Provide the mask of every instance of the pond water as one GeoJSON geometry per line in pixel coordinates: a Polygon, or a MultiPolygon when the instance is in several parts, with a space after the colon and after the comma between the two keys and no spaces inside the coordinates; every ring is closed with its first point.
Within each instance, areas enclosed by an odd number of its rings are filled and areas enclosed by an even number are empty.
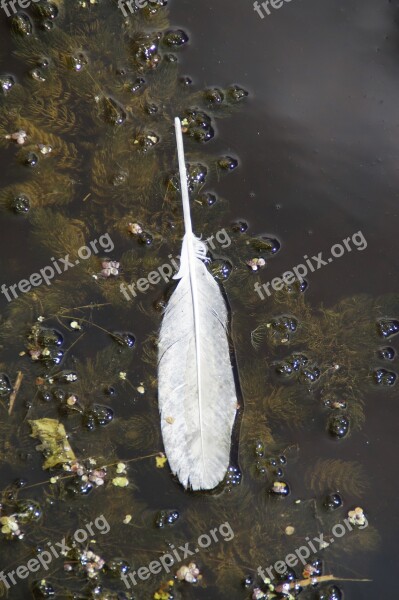
{"type": "MultiPolygon", "coordinates": [[[[76,531],[92,521],[93,532],[64,557],[52,557],[48,565],[0,588],[9,598],[169,598],[240,599],[281,597],[258,574],[322,534],[329,547],[313,549],[292,576],[303,583],[299,598],[360,600],[386,597],[394,587],[397,482],[395,478],[397,361],[381,357],[381,348],[397,348],[395,335],[381,335],[382,327],[395,329],[399,318],[397,255],[399,251],[397,193],[399,142],[398,6],[396,2],[290,0],[260,16],[251,1],[202,3],[174,0],[166,7],[141,8],[125,20],[115,1],[92,3],[64,0],[55,19],[53,4],[39,3],[25,10],[35,28],[31,35],[12,34],[11,19],[0,9],[0,77],[12,76],[16,84],[0,96],[0,159],[3,165],[0,194],[2,278],[9,292],[0,294],[1,330],[1,378],[0,463],[1,499],[0,570],[9,574],[64,538],[68,546],[76,531]],[[185,492],[164,462],[157,402],[156,338],[172,285],[163,280],[141,293],[138,281],[179,255],[182,233],[180,197],[173,184],[177,168],[173,132],[173,116],[190,117],[193,108],[216,133],[211,141],[197,141],[210,127],[192,123],[185,141],[188,164],[200,166],[192,174],[192,215],[195,232],[205,238],[223,231],[215,241],[210,268],[223,286],[230,307],[240,404],[228,477],[214,493],[185,492]],[[201,536],[217,528],[217,538],[194,555],[201,577],[197,585],[173,579],[180,566],[190,564],[189,554],[169,570],[148,575],[127,589],[121,575],[132,573],[189,542],[193,549],[201,536]],[[54,468],[42,470],[55,451],[36,449],[43,437],[30,435],[44,418],[65,426],[72,455],[60,457],[54,468]],[[81,261],[16,299],[9,287],[67,256],[81,261]],[[276,280],[301,264],[306,284],[283,286],[276,280]],[[358,506],[364,511],[367,526],[339,528],[358,506]],[[77,250],[95,239],[99,250],[86,259],[77,250]],[[326,496],[340,495],[344,505],[327,511],[326,496]],[[309,573],[335,577],[312,588],[309,573]],[[19,131],[28,134],[22,144],[4,137],[19,131]],[[276,493],[276,481],[288,485],[289,495],[276,493]],[[26,517],[26,499],[41,515],[26,517]],[[135,294],[121,292],[121,284],[135,284],[135,294]],[[256,272],[250,269],[260,258],[267,263],[256,272]]],[[[66,439],[61,428],[58,439],[66,453],[66,439]]]]}

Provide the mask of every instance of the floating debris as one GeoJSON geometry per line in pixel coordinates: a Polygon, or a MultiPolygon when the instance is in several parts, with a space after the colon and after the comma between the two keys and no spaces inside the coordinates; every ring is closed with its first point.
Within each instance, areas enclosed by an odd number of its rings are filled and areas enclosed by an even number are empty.
{"type": "Polygon", "coordinates": [[[138,223],[129,223],[128,226],[128,231],[133,235],[137,235],[142,233],[143,231],[142,226],[138,223]]]}
{"type": "Polygon", "coordinates": [[[16,132],[15,133],[6,135],[5,138],[9,140],[15,140],[17,144],[21,145],[25,144],[26,141],[28,136],[27,135],[26,131],[22,130],[20,130],[16,132]]]}
{"type": "Polygon", "coordinates": [[[279,496],[286,496],[290,493],[290,489],[288,484],[284,482],[280,481],[275,481],[272,486],[271,490],[270,490],[272,494],[279,496]]]}
{"type": "Polygon", "coordinates": [[[111,276],[115,276],[119,275],[119,273],[120,263],[115,261],[107,260],[106,260],[102,262],[102,266],[101,275],[105,278],[107,278],[111,276]]]}
{"type": "Polygon", "coordinates": [[[350,426],[349,418],[342,414],[338,415],[332,415],[328,421],[328,429],[331,435],[332,436],[338,439],[342,439],[348,434],[350,426]]]}
{"type": "Polygon", "coordinates": [[[32,430],[31,437],[39,438],[42,443],[35,448],[43,452],[46,458],[42,469],[47,469],[77,460],[68,440],[64,425],[55,419],[44,418],[42,419],[28,421],[32,430]]]}
{"type": "Polygon", "coordinates": [[[367,524],[367,519],[362,508],[361,507],[357,507],[353,510],[348,512],[348,517],[351,524],[362,527],[367,524]]]}
{"type": "Polygon", "coordinates": [[[117,487],[127,487],[129,484],[129,480],[125,477],[116,477],[112,479],[112,484],[117,487]]]}
{"type": "Polygon", "coordinates": [[[176,573],[176,578],[180,581],[185,581],[192,584],[196,584],[201,578],[200,570],[194,562],[190,562],[188,566],[184,565],[180,567],[176,573]]]}
{"type": "Polygon", "coordinates": [[[266,265],[266,261],[262,258],[252,258],[254,259],[247,260],[246,263],[250,268],[253,272],[255,272],[259,270],[265,266],[266,265]]]}
{"type": "Polygon", "coordinates": [[[399,321],[394,319],[382,319],[378,321],[377,326],[378,333],[383,337],[390,338],[394,336],[399,333],[399,321]]]}
{"type": "Polygon", "coordinates": [[[158,512],[155,519],[155,523],[156,527],[161,528],[165,527],[165,525],[173,525],[180,518],[180,514],[177,510],[169,511],[162,510],[158,512]]]}
{"type": "Polygon", "coordinates": [[[162,453],[161,454],[155,457],[156,465],[157,468],[164,468],[167,462],[167,460],[166,456],[162,453]]]}

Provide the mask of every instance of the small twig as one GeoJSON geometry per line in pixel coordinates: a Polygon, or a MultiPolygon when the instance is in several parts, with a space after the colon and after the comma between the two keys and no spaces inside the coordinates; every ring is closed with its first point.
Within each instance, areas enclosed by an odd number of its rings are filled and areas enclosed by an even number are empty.
{"type": "Polygon", "coordinates": [[[17,377],[13,390],[10,396],[10,402],[9,407],[8,414],[11,415],[16,398],[22,382],[23,377],[23,373],[19,370],[17,377]]]}
{"type": "Polygon", "coordinates": [[[373,580],[367,579],[362,579],[342,578],[336,577],[333,575],[325,575],[323,576],[315,577],[311,577],[306,579],[293,581],[290,585],[290,589],[294,589],[296,586],[305,587],[319,583],[330,581],[341,581],[364,582],[369,582],[373,580]]]}

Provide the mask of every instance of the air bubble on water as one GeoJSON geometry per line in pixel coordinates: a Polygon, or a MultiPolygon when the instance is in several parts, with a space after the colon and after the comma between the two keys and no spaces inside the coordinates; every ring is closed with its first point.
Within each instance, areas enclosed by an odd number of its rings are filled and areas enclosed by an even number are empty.
{"type": "Polygon", "coordinates": [[[211,106],[213,107],[221,105],[224,101],[225,97],[223,91],[218,88],[209,88],[204,91],[204,98],[207,103],[211,106]]]}
{"type": "Polygon", "coordinates": [[[378,332],[381,336],[386,338],[390,338],[399,333],[399,321],[394,319],[380,319],[377,323],[377,328],[378,332]]]}
{"type": "Polygon", "coordinates": [[[197,141],[204,142],[211,140],[214,136],[214,130],[212,126],[212,121],[210,116],[201,111],[192,109],[185,111],[184,115],[185,115],[181,122],[183,132],[197,141]]]}
{"type": "Polygon", "coordinates": [[[88,59],[86,55],[81,52],[80,52],[75,55],[71,55],[69,58],[69,65],[74,71],[79,72],[83,70],[88,64],[88,59]]]}
{"type": "Polygon", "coordinates": [[[35,68],[30,71],[30,75],[35,81],[44,82],[46,81],[46,78],[40,68],[35,68]]]}
{"type": "Polygon", "coordinates": [[[237,168],[239,163],[237,159],[230,156],[223,156],[218,159],[217,164],[220,169],[227,172],[231,172],[237,168]]]}
{"type": "Polygon", "coordinates": [[[349,431],[350,423],[348,417],[342,414],[338,415],[333,415],[329,418],[328,423],[328,429],[331,436],[337,439],[342,439],[347,435],[349,431]]]}
{"type": "Polygon", "coordinates": [[[133,55],[140,70],[151,69],[155,69],[158,65],[161,59],[161,56],[159,52],[159,48],[160,34],[153,35],[150,34],[143,36],[138,40],[133,42],[132,47],[133,55]]]}
{"type": "Polygon", "coordinates": [[[389,371],[383,368],[379,368],[381,369],[376,369],[373,373],[373,378],[374,382],[378,385],[387,387],[392,386],[396,383],[397,375],[395,372],[389,371]]]}
{"type": "Polygon", "coordinates": [[[206,206],[210,207],[214,205],[217,201],[217,197],[214,193],[208,192],[202,192],[194,201],[202,206],[206,206]]]}
{"type": "Polygon", "coordinates": [[[232,85],[234,86],[230,86],[227,90],[227,93],[228,99],[232,102],[236,103],[245,98],[248,96],[248,92],[243,88],[237,85],[232,85]]]}
{"type": "Polygon", "coordinates": [[[383,347],[378,350],[377,355],[381,360],[387,360],[391,361],[395,359],[396,353],[395,349],[391,347],[383,347]]]}
{"type": "Polygon", "coordinates": [[[15,80],[13,76],[7,75],[5,75],[0,77],[0,86],[4,93],[8,93],[11,89],[15,84],[15,80]]]}
{"type": "Polygon", "coordinates": [[[113,339],[121,345],[128,348],[133,348],[135,344],[135,338],[133,334],[126,332],[116,332],[112,334],[113,339]]]}
{"type": "Polygon", "coordinates": [[[10,205],[10,207],[15,213],[20,214],[26,214],[30,209],[30,202],[29,198],[25,195],[23,194],[19,194],[11,200],[10,205]]]}
{"type": "Polygon", "coordinates": [[[12,386],[9,378],[8,375],[4,374],[5,373],[0,373],[0,397],[5,397],[9,395],[12,391],[12,386]]]}
{"type": "Polygon", "coordinates": [[[233,267],[232,263],[228,260],[216,259],[210,265],[209,269],[215,278],[220,281],[226,281],[230,277],[233,267]]]}
{"type": "Polygon", "coordinates": [[[173,47],[179,47],[185,45],[189,41],[189,37],[184,31],[180,29],[172,30],[167,31],[163,37],[163,42],[166,46],[173,47]]]}
{"type": "Polygon", "coordinates": [[[11,20],[11,25],[14,32],[22,36],[27,36],[31,35],[33,31],[33,27],[32,22],[30,18],[27,14],[23,13],[17,13],[11,20]]]}
{"type": "Polygon", "coordinates": [[[123,107],[113,99],[109,97],[102,96],[102,97],[97,99],[99,114],[102,120],[112,125],[120,125],[124,123],[127,117],[127,115],[123,107]]]}

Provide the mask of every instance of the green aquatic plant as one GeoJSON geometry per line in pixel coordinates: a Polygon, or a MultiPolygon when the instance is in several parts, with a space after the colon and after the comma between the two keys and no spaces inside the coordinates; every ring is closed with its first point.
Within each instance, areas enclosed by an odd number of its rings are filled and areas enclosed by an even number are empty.
{"type": "MultiPolygon", "coordinates": [[[[320,417],[327,428],[346,432],[345,416],[352,434],[363,427],[369,390],[379,390],[374,372],[381,365],[374,353],[382,341],[375,322],[397,313],[397,298],[352,297],[328,307],[313,308],[296,284],[262,301],[253,286],[263,275],[253,269],[279,252],[279,241],[266,236],[254,236],[228,223],[228,200],[217,196],[218,181],[239,166],[237,158],[213,154],[208,141],[215,135],[217,119],[231,117],[248,95],[238,84],[200,89],[180,77],[179,47],[187,42],[185,34],[170,27],[166,2],[153,2],[124,16],[116,1],[39,2],[28,11],[33,33],[27,21],[13,23],[13,45],[27,75],[14,84],[8,78],[0,90],[0,146],[10,164],[9,177],[0,192],[0,207],[6,222],[24,221],[45,264],[68,255],[74,266],[45,284],[12,298],[1,320],[1,367],[12,383],[0,397],[0,464],[6,483],[12,473],[39,471],[38,479],[3,486],[2,503],[10,508],[18,498],[42,502],[44,519],[27,530],[24,548],[13,539],[12,569],[40,544],[72,533],[103,512],[110,523],[110,533],[87,542],[96,556],[104,557],[106,566],[91,580],[84,568],[65,572],[62,559],[47,580],[40,576],[33,587],[37,598],[53,585],[56,597],[111,598],[126,591],[121,576],[125,560],[133,571],[165,554],[227,521],[235,535],[197,553],[207,598],[249,598],[254,584],[262,585],[256,569],[282,559],[306,539],[328,530],[339,518],[322,508],[324,496],[339,489],[353,500],[368,489],[363,467],[354,461],[319,458],[318,450],[304,460],[297,439],[300,432],[317,437],[320,417]],[[162,310],[175,282],[164,280],[127,299],[120,287],[134,284],[179,253],[183,230],[172,121],[177,114],[183,120],[188,167],[188,180],[195,233],[206,239],[224,229],[231,243],[210,248],[211,270],[222,283],[232,311],[231,333],[241,391],[231,467],[221,487],[207,495],[184,494],[170,474],[162,453],[157,401],[156,344],[162,310]],[[45,460],[50,472],[43,477],[42,459],[28,424],[52,423],[68,432],[71,454],[64,470],[51,451],[45,460]],[[76,265],[79,249],[106,233],[112,238],[112,250],[101,249],[76,265]],[[158,512],[179,512],[176,523],[156,526],[158,512]],[[118,275],[109,275],[103,261],[119,262],[118,275]],[[255,583],[246,590],[240,582],[250,574],[255,583]],[[17,374],[22,373],[22,384],[16,389],[17,374]],[[122,476],[124,487],[111,483],[122,476]]],[[[376,549],[379,536],[371,524],[365,531],[356,530],[324,554],[338,570],[354,549],[376,549]]],[[[171,587],[175,598],[196,595],[187,582],[168,583],[178,568],[163,572],[138,583],[137,597],[153,598],[161,586],[171,587]]],[[[30,592],[20,584],[12,592],[25,599],[30,592]]],[[[305,589],[302,597],[312,597],[313,590],[305,589]]],[[[88,548],[79,548],[77,562],[88,548]]],[[[8,591],[0,584],[0,596],[8,591]]]]}

